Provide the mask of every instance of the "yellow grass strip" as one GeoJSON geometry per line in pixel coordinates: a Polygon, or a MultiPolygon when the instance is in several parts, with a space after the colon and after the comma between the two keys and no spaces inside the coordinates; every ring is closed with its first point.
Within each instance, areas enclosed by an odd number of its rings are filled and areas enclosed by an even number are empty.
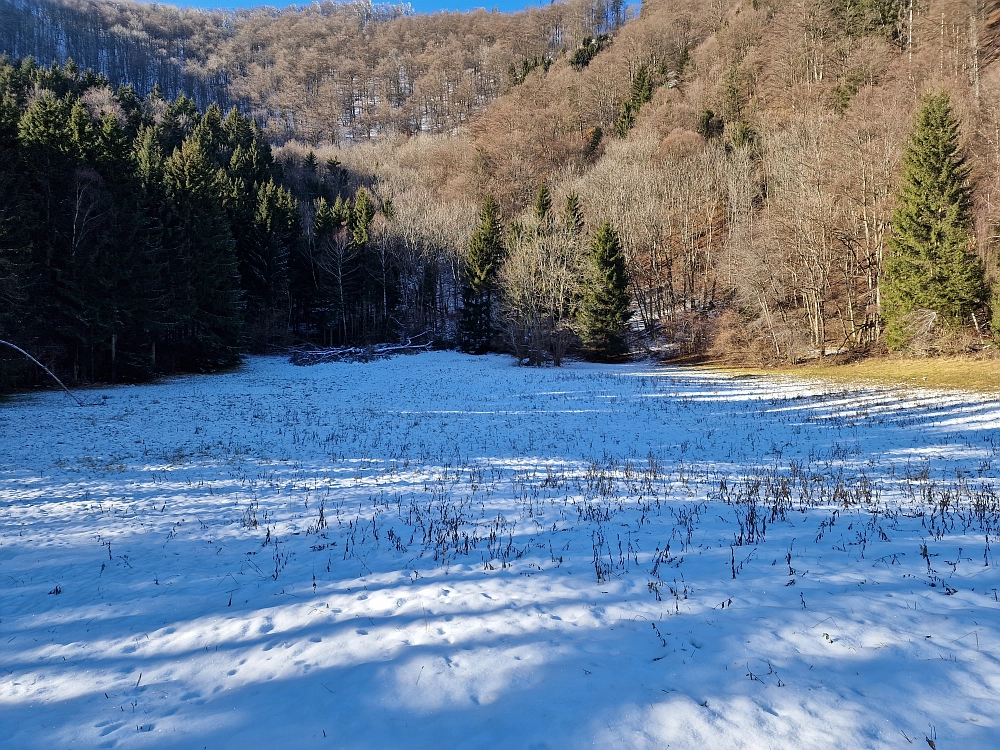
{"type": "Polygon", "coordinates": [[[769,369],[747,368],[725,366],[706,366],[714,370],[745,375],[756,375],[781,374],[813,379],[822,379],[843,382],[872,382],[936,388],[951,388],[974,391],[1000,392],[1000,359],[963,357],[900,358],[893,357],[873,357],[840,365],[831,359],[769,369]]]}

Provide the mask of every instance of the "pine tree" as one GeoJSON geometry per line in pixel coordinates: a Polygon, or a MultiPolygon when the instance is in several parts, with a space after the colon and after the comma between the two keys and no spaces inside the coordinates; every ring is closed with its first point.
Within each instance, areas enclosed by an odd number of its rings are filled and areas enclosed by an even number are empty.
{"type": "Polygon", "coordinates": [[[19,122],[23,179],[21,186],[34,215],[28,219],[27,238],[31,251],[27,318],[34,323],[42,339],[63,351],[73,351],[76,356],[93,342],[93,318],[88,307],[82,275],[91,269],[89,243],[83,243],[77,208],[82,208],[98,195],[96,180],[81,170],[80,147],[77,136],[82,124],[77,116],[75,129],[71,126],[72,104],[49,90],[44,90],[28,106],[19,122]]]}
{"type": "Polygon", "coordinates": [[[134,143],[135,158],[137,174],[144,189],[151,190],[162,184],[164,157],[159,134],[155,127],[144,127],[138,134],[134,143]]]}
{"type": "Polygon", "coordinates": [[[886,342],[895,349],[906,343],[905,317],[916,309],[934,310],[945,324],[954,326],[966,322],[974,311],[984,303],[986,291],[982,264],[974,253],[971,189],[969,183],[970,169],[959,148],[959,124],[952,112],[948,96],[942,94],[925,98],[904,157],[903,185],[898,196],[899,204],[893,216],[893,227],[880,290],[883,316],[886,323],[886,342]]]}
{"type": "Polygon", "coordinates": [[[71,107],[69,126],[77,157],[84,161],[95,161],[98,144],[94,124],[87,109],[81,103],[77,102],[71,107]]]}
{"type": "Polygon", "coordinates": [[[302,314],[315,317],[315,325],[324,330],[324,345],[328,333],[333,344],[334,331],[342,343],[346,339],[346,313],[343,296],[344,271],[348,256],[350,243],[338,241],[338,235],[342,232],[347,233],[346,226],[349,220],[349,211],[345,208],[343,200],[339,196],[333,207],[323,197],[314,201],[314,215],[312,229],[308,236],[309,240],[305,247],[306,252],[293,255],[292,272],[292,293],[302,314]]]}
{"type": "Polygon", "coordinates": [[[579,320],[585,355],[590,359],[601,361],[618,358],[628,353],[628,348],[625,338],[630,318],[630,296],[628,292],[628,276],[625,261],[617,234],[609,222],[605,222],[595,235],[590,252],[590,267],[579,314],[579,320]]]}
{"type": "Polygon", "coordinates": [[[471,238],[464,274],[462,318],[459,331],[463,350],[475,353],[486,353],[494,335],[493,306],[497,272],[503,254],[503,236],[499,214],[499,205],[492,196],[487,196],[480,211],[479,223],[471,238]]]}
{"type": "Polygon", "coordinates": [[[44,158],[46,167],[58,155],[71,155],[76,151],[70,128],[70,117],[71,107],[62,99],[57,98],[51,91],[42,91],[20,118],[19,127],[20,144],[29,152],[32,159],[44,158]]]}

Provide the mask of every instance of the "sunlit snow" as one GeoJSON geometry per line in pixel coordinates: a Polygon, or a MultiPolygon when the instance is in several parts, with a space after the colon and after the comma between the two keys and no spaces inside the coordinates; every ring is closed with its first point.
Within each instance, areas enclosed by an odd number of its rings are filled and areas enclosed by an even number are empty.
{"type": "Polygon", "coordinates": [[[816,384],[778,378],[745,378],[649,365],[517,368],[505,357],[430,353],[371,363],[295,367],[278,358],[251,358],[238,372],[83,392],[84,408],[58,392],[16,397],[0,406],[0,747],[300,748],[900,748],[994,748],[1000,745],[1000,586],[993,550],[1000,531],[1000,407],[995,398],[942,391],[816,384]]]}

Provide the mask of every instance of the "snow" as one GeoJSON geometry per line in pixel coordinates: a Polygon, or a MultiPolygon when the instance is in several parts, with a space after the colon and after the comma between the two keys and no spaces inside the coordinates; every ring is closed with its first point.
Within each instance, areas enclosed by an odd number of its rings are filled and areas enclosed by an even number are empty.
{"type": "Polygon", "coordinates": [[[945,391],[836,385],[779,378],[746,378],[648,365],[518,369],[506,358],[440,352],[376,362],[297,368],[278,358],[252,358],[237,372],[84,392],[85,408],[55,391],[0,402],[0,747],[112,747],[577,748],[771,748],[888,747],[989,748],[1000,746],[1000,580],[992,550],[1000,523],[994,466],[1000,466],[1000,407],[993,398],[945,391]]]}

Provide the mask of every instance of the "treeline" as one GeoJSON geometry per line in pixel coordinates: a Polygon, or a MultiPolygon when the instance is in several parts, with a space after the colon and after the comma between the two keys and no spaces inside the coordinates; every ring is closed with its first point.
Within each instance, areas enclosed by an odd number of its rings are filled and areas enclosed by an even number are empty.
{"type": "MultiPolygon", "coordinates": [[[[227,113],[213,103],[202,113],[189,98],[164,99],[156,87],[146,98],[73,65],[40,67],[30,58],[17,62],[4,58],[0,70],[0,338],[26,350],[70,383],[138,381],[163,373],[213,370],[236,364],[242,351],[265,351],[295,343],[363,345],[421,335],[424,341],[479,352],[503,349],[532,364],[557,363],[574,347],[599,360],[624,355],[631,314],[627,271],[619,240],[609,223],[588,230],[577,197],[570,195],[561,211],[543,184],[529,213],[503,222],[498,202],[488,197],[477,218],[473,201],[457,207],[415,194],[407,181],[353,171],[328,152],[282,150],[277,159],[255,123],[233,108],[227,113]]],[[[3,349],[0,358],[5,390],[39,381],[43,376],[13,350],[3,349]]]]}
{"type": "MultiPolygon", "coordinates": [[[[0,57],[0,338],[28,351],[69,382],[137,381],[163,373],[213,370],[235,364],[243,351],[267,351],[294,343],[368,345],[419,332],[446,346],[456,342],[465,259],[449,229],[456,222],[466,237],[472,230],[475,212],[402,197],[397,206],[388,182],[350,171],[333,155],[283,153],[279,160],[255,123],[234,108],[225,113],[216,103],[202,111],[185,95],[167,101],[156,87],[144,98],[125,85],[113,90],[106,78],[73,65],[40,67],[30,58],[17,62],[0,57]]],[[[5,390],[39,381],[44,376],[11,349],[0,349],[0,382],[5,390]]]]}
{"type": "Polygon", "coordinates": [[[567,353],[573,351],[599,361],[619,359],[629,354],[630,321],[632,317],[628,272],[618,236],[607,221],[595,231],[587,231],[578,196],[569,194],[561,211],[554,207],[549,189],[544,183],[539,189],[532,210],[503,229],[498,202],[488,195],[481,209],[478,224],[470,240],[463,276],[461,314],[456,333],[458,345],[468,352],[506,351],[515,355],[517,362],[536,366],[550,363],[559,366],[567,353]]]}
{"type": "MultiPolygon", "coordinates": [[[[519,83],[472,118],[468,128],[446,136],[381,139],[363,147],[317,149],[363,175],[375,194],[390,198],[414,246],[441,248],[460,270],[468,252],[466,226],[483,195],[495,196],[505,227],[529,226],[538,185],[546,183],[557,208],[575,194],[588,232],[610,223],[623,246],[635,319],[655,346],[682,353],[707,353],[748,362],[791,361],[830,353],[869,351],[889,344],[917,352],[989,350],[994,346],[989,322],[997,306],[987,299],[998,274],[1000,166],[1000,69],[991,64],[991,18],[976,4],[953,0],[913,4],[900,0],[816,0],[792,5],[768,2],[680,2],[644,4],[642,14],[605,39],[585,39],[573,54],[518,69],[519,83]],[[904,219],[897,215],[905,195],[909,138],[926,97],[947,94],[953,152],[966,164],[951,192],[966,195],[947,234],[953,239],[951,260],[918,241],[919,272],[907,271],[911,285],[938,288],[933,295],[899,305],[891,288],[902,266],[893,264],[904,219]],[[941,287],[944,267],[966,267],[968,277],[947,294],[941,287]],[[423,214],[430,209],[439,220],[435,228],[424,226],[423,214]]],[[[498,285],[517,276],[537,310],[549,299],[532,339],[555,341],[542,360],[557,360],[563,338],[577,335],[565,304],[579,292],[580,240],[529,232],[507,240],[498,285]]],[[[301,158],[310,146],[290,142],[279,150],[289,164],[301,158]]]]}
{"type": "MultiPolygon", "coordinates": [[[[71,66],[42,68],[29,59],[17,64],[3,58],[0,69],[0,337],[22,346],[71,381],[137,380],[161,372],[210,370],[234,363],[245,346],[261,346],[276,336],[284,340],[288,324],[289,255],[301,232],[297,201],[279,184],[281,172],[257,127],[235,109],[226,114],[216,105],[202,113],[184,96],[168,102],[155,92],[141,99],[127,86],[113,92],[104,78],[71,66]]],[[[19,360],[3,357],[7,385],[32,375],[19,360]]]]}

